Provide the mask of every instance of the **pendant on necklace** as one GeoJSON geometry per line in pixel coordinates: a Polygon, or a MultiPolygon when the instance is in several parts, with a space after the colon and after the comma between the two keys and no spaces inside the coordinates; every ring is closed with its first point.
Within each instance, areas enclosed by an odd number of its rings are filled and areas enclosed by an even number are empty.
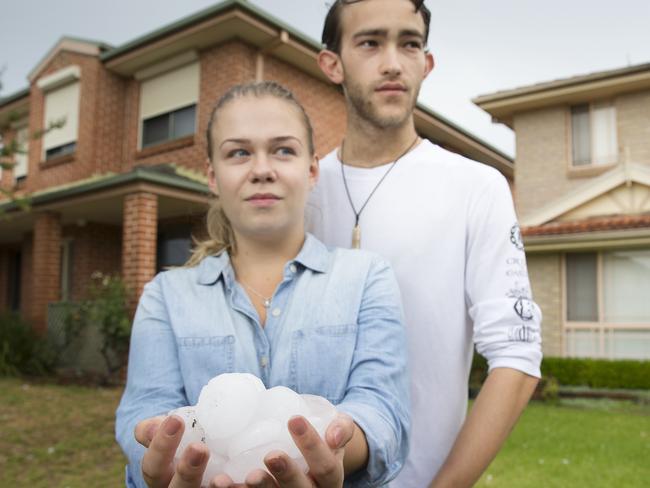
{"type": "Polygon", "coordinates": [[[271,305],[271,299],[269,298],[265,299],[264,298],[263,304],[264,308],[269,309],[271,305]]]}
{"type": "Polygon", "coordinates": [[[351,247],[354,249],[360,249],[361,237],[361,230],[359,224],[357,223],[354,227],[352,233],[352,243],[351,247]]]}

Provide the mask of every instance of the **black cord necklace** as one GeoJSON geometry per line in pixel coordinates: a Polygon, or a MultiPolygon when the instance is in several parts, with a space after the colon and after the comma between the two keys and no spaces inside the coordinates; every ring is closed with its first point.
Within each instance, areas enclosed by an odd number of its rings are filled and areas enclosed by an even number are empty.
{"type": "Polygon", "coordinates": [[[352,234],[352,242],[351,247],[356,249],[360,248],[361,240],[361,231],[359,221],[361,214],[372,197],[379,187],[401,158],[413,149],[419,140],[419,136],[416,135],[415,139],[407,148],[390,166],[372,190],[359,210],[358,212],[353,203],[350,193],[345,175],[343,156],[344,140],[342,143],[340,153],[341,173],[347,197],[355,217],[355,223],[352,234]]]}

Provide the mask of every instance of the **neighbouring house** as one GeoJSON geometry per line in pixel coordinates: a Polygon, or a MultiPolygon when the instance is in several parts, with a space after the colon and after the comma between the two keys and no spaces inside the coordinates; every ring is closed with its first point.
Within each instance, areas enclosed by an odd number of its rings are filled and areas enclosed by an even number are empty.
{"type": "MultiPolygon", "coordinates": [[[[265,79],[275,80],[290,87],[305,106],[314,124],[318,154],[324,155],[341,141],[345,124],[345,105],[340,91],[325,79],[315,61],[320,45],[245,1],[229,0],[117,47],[64,36],[29,73],[29,87],[0,101],[0,128],[5,144],[17,137],[27,153],[15,155],[15,166],[0,176],[0,185],[30,198],[30,207],[26,210],[7,198],[0,203],[0,310],[17,310],[39,330],[46,331],[58,302],[82,298],[94,271],[120,274],[137,295],[160,268],[183,263],[189,254],[192,232],[198,229],[209,197],[204,174],[206,158],[205,133],[212,105],[232,84],[265,79]],[[62,118],[66,124],[39,137],[31,137],[62,118]]],[[[512,180],[512,159],[424,106],[417,106],[415,118],[420,135],[496,169],[512,180]]]]}
{"type": "Polygon", "coordinates": [[[543,312],[543,347],[545,355],[618,359],[650,359],[650,63],[518,88],[478,97],[473,101],[498,121],[513,129],[516,135],[516,160],[514,176],[515,200],[526,248],[533,293],[543,312]]]}

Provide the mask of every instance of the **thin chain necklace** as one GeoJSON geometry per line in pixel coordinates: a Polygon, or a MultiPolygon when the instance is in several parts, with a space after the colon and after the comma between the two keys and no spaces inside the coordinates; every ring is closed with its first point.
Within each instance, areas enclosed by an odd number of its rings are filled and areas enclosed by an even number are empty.
{"type": "Polygon", "coordinates": [[[268,297],[266,297],[253,288],[249,285],[240,280],[238,281],[247,289],[263,301],[263,305],[265,309],[268,309],[271,305],[272,296],[268,297]]]}
{"type": "Polygon", "coordinates": [[[344,168],[345,164],[343,160],[344,140],[341,144],[340,157],[342,177],[347,197],[355,217],[355,224],[352,233],[352,242],[351,247],[359,250],[361,242],[361,231],[359,221],[361,214],[372,197],[379,187],[401,158],[413,149],[419,140],[419,136],[416,135],[415,139],[407,148],[390,166],[372,190],[359,210],[357,211],[352,200],[345,174],[344,168]]]}

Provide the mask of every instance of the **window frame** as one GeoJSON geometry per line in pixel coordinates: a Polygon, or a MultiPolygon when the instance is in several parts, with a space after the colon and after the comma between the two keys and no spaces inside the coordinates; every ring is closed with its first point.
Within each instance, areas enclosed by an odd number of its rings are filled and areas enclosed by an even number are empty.
{"type": "Polygon", "coordinates": [[[197,130],[198,102],[181,107],[180,107],[170,111],[155,115],[146,119],[140,119],[140,150],[144,150],[183,139],[196,136],[197,130]],[[168,121],[168,137],[165,139],[150,143],[145,143],[145,122],[167,115],[168,121]],[[177,136],[173,136],[174,124],[174,114],[189,108],[193,108],[194,110],[193,123],[194,121],[193,133],[177,136]]]}
{"type": "Polygon", "coordinates": [[[618,113],[618,109],[614,100],[610,99],[603,99],[587,102],[569,104],[566,110],[566,136],[567,146],[566,150],[567,172],[569,177],[580,177],[600,174],[618,165],[621,161],[621,155],[618,141],[620,140],[619,134],[618,113]],[[602,164],[593,164],[593,125],[592,120],[595,107],[607,105],[613,108],[615,112],[615,116],[616,156],[613,162],[602,164]],[[589,128],[590,160],[589,164],[575,165],[573,157],[573,108],[577,107],[587,105],[589,109],[589,113],[590,123],[589,128]]]}
{"type": "Polygon", "coordinates": [[[644,250],[650,252],[650,248],[646,247],[616,248],[600,250],[588,249],[562,253],[561,269],[562,305],[562,356],[567,357],[584,357],[575,355],[575,350],[570,347],[570,336],[576,332],[591,331],[598,335],[598,350],[595,356],[590,357],[606,359],[621,359],[613,356],[611,350],[607,354],[605,345],[608,334],[612,336],[617,331],[650,331],[650,320],[646,322],[608,322],[604,320],[605,315],[604,304],[604,253],[609,252],[636,250],[644,250]],[[596,281],[597,321],[569,321],[568,313],[567,256],[573,253],[596,253],[596,281]]]}

